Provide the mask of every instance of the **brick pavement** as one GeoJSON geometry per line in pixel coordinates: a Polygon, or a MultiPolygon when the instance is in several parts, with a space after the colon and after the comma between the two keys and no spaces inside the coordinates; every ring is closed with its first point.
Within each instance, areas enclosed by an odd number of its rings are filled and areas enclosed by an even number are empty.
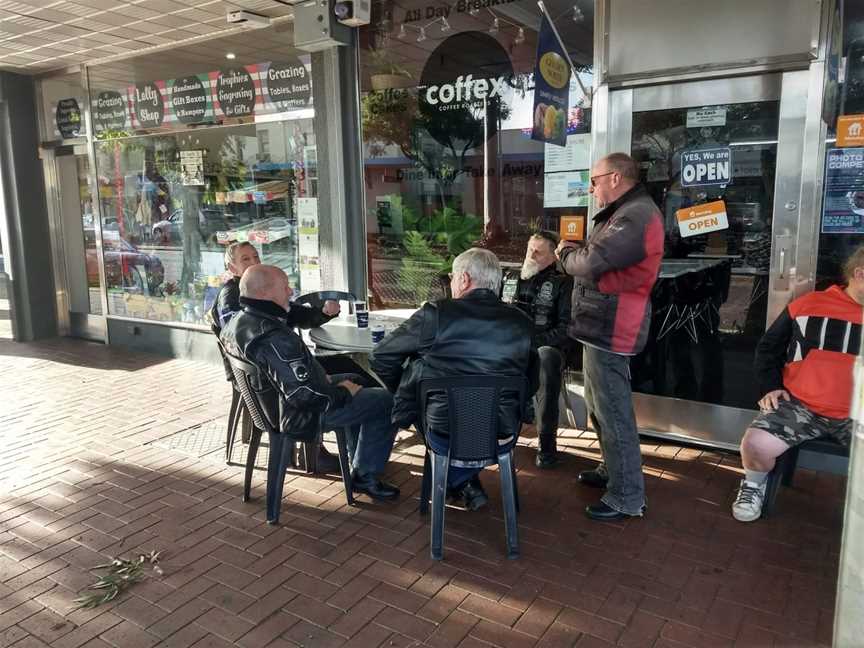
{"type": "Polygon", "coordinates": [[[228,390],[220,367],[155,357],[73,340],[21,345],[0,341],[0,647],[31,648],[264,647],[315,646],[544,647],[830,646],[845,479],[800,470],[795,488],[783,490],[777,516],[748,526],[733,521],[728,510],[741,469],[738,457],[647,441],[643,444],[650,509],[645,520],[604,524],[587,521],[581,511],[597,494],[577,485],[574,474],[598,455],[594,436],[569,430],[561,436],[569,455],[561,469],[537,473],[530,438],[519,449],[521,560],[504,560],[503,526],[494,471],[482,478],[493,500],[488,510],[472,514],[448,510],[444,562],[435,564],[428,558],[428,525],[417,513],[421,450],[410,435],[402,435],[388,475],[404,492],[398,504],[345,506],[340,482],[291,476],[287,479],[281,527],[268,527],[263,516],[263,473],[256,475],[253,502],[241,503],[242,469],[154,445],[154,441],[210,423],[227,409],[228,390]],[[87,570],[113,556],[131,556],[153,549],[163,551],[164,577],[137,585],[120,599],[93,610],[74,610],[73,598],[94,579],[87,570]]]}

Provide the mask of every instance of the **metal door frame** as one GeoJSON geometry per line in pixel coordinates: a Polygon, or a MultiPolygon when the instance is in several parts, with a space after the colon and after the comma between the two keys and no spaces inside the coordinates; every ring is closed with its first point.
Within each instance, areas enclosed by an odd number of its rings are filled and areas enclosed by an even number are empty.
{"type": "MultiPolygon", "coordinates": [[[[721,104],[780,100],[772,229],[772,239],[767,326],[782,310],[792,297],[812,287],[815,271],[814,234],[818,229],[801,214],[811,214],[816,186],[819,182],[805,156],[812,148],[811,135],[820,118],[821,110],[815,109],[815,117],[807,114],[821,101],[820,79],[808,69],[757,75],[608,90],[607,130],[603,134],[605,151],[631,151],[633,113],[649,110],[673,109],[721,104]]],[[[754,410],[634,392],[633,399],[641,432],[694,443],[737,450],[742,436],[754,417],[754,410]]]]}
{"type": "MultiPolygon", "coordinates": [[[[71,273],[68,269],[71,263],[87,262],[82,259],[70,259],[65,244],[65,236],[73,234],[64,230],[62,212],[63,207],[62,196],[63,190],[70,191],[69,187],[61,187],[58,169],[58,158],[70,156],[87,156],[90,161],[89,147],[83,143],[72,146],[61,146],[40,149],[46,186],[46,193],[57,301],[58,331],[60,335],[78,337],[101,342],[107,342],[107,321],[105,309],[105,280],[98,212],[98,195],[93,195],[93,212],[97,259],[99,268],[100,286],[100,302],[103,314],[80,313],[71,311],[70,290],[71,273]]],[[[91,178],[94,172],[91,164],[89,165],[91,178]]],[[[92,182],[90,187],[92,195],[92,182]]]]}

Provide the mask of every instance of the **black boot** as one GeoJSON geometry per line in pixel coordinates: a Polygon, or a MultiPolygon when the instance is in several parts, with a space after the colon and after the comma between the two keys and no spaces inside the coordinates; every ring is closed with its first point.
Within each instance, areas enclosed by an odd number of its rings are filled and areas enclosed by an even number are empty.
{"type": "Polygon", "coordinates": [[[539,436],[539,449],[535,460],[535,464],[538,468],[545,469],[554,467],[558,462],[558,457],[556,445],[556,439],[555,435],[544,435],[539,436]]]}

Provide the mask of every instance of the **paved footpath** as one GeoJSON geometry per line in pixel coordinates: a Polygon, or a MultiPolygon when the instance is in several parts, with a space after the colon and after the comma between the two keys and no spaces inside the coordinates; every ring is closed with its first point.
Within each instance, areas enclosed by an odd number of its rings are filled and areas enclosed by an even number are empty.
{"type": "Polygon", "coordinates": [[[375,504],[361,496],[359,507],[346,507],[340,481],[294,476],[287,479],[281,526],[269,527],[263,519],[263,472],[257,472],[252,502],[241,502],[242,468],[221,460],[229,392],[220,367],[135,353],[70,339],[23,344],[0,342],[0,648],[102,648],[195,647],[286,648],[290,646],[579,647],[830,646],[845,478],[799,470],[794,488],[781,491],[776,517],[748,525],[735,522],[728,511],[741,470],[737,456],[644,441],[649,510],[645,519],[620,523],[591,523],[581,511],[598,493],[578,485],[574,475],[597,458],[597,440],[589,433],[561,432],[568,456],[561,468],[541,473],[532,466],[534,438],[518,447],[522,559],[506,561],[496,472],[482,475],[492,501],[487,510],[471,513],[448,509],[443,563],[428,559],[428,524],[417,512],[422,450],[410,434],[401,434],[388,476],[403,488],[396,505],[375,504]],[[76,609],[73,601],[94,578],[91,569],[112,556],[129,557],[153,550],[161,551],[164,575],[137,585],[116,600],[93,610],[76,609]]]}

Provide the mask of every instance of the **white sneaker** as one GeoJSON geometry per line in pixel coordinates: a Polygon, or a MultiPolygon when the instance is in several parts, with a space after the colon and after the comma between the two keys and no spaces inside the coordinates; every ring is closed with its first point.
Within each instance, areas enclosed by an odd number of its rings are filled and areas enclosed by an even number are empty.
{"type": "Polygon", "coordinates": [[[762,483],[761,485],[742,479],[740,484],[738,493],[732,508],[733,517],[737,520],[743,522],[751,522],[757,520],[761,515],[766,489],[767,481],[762,483]]]}

